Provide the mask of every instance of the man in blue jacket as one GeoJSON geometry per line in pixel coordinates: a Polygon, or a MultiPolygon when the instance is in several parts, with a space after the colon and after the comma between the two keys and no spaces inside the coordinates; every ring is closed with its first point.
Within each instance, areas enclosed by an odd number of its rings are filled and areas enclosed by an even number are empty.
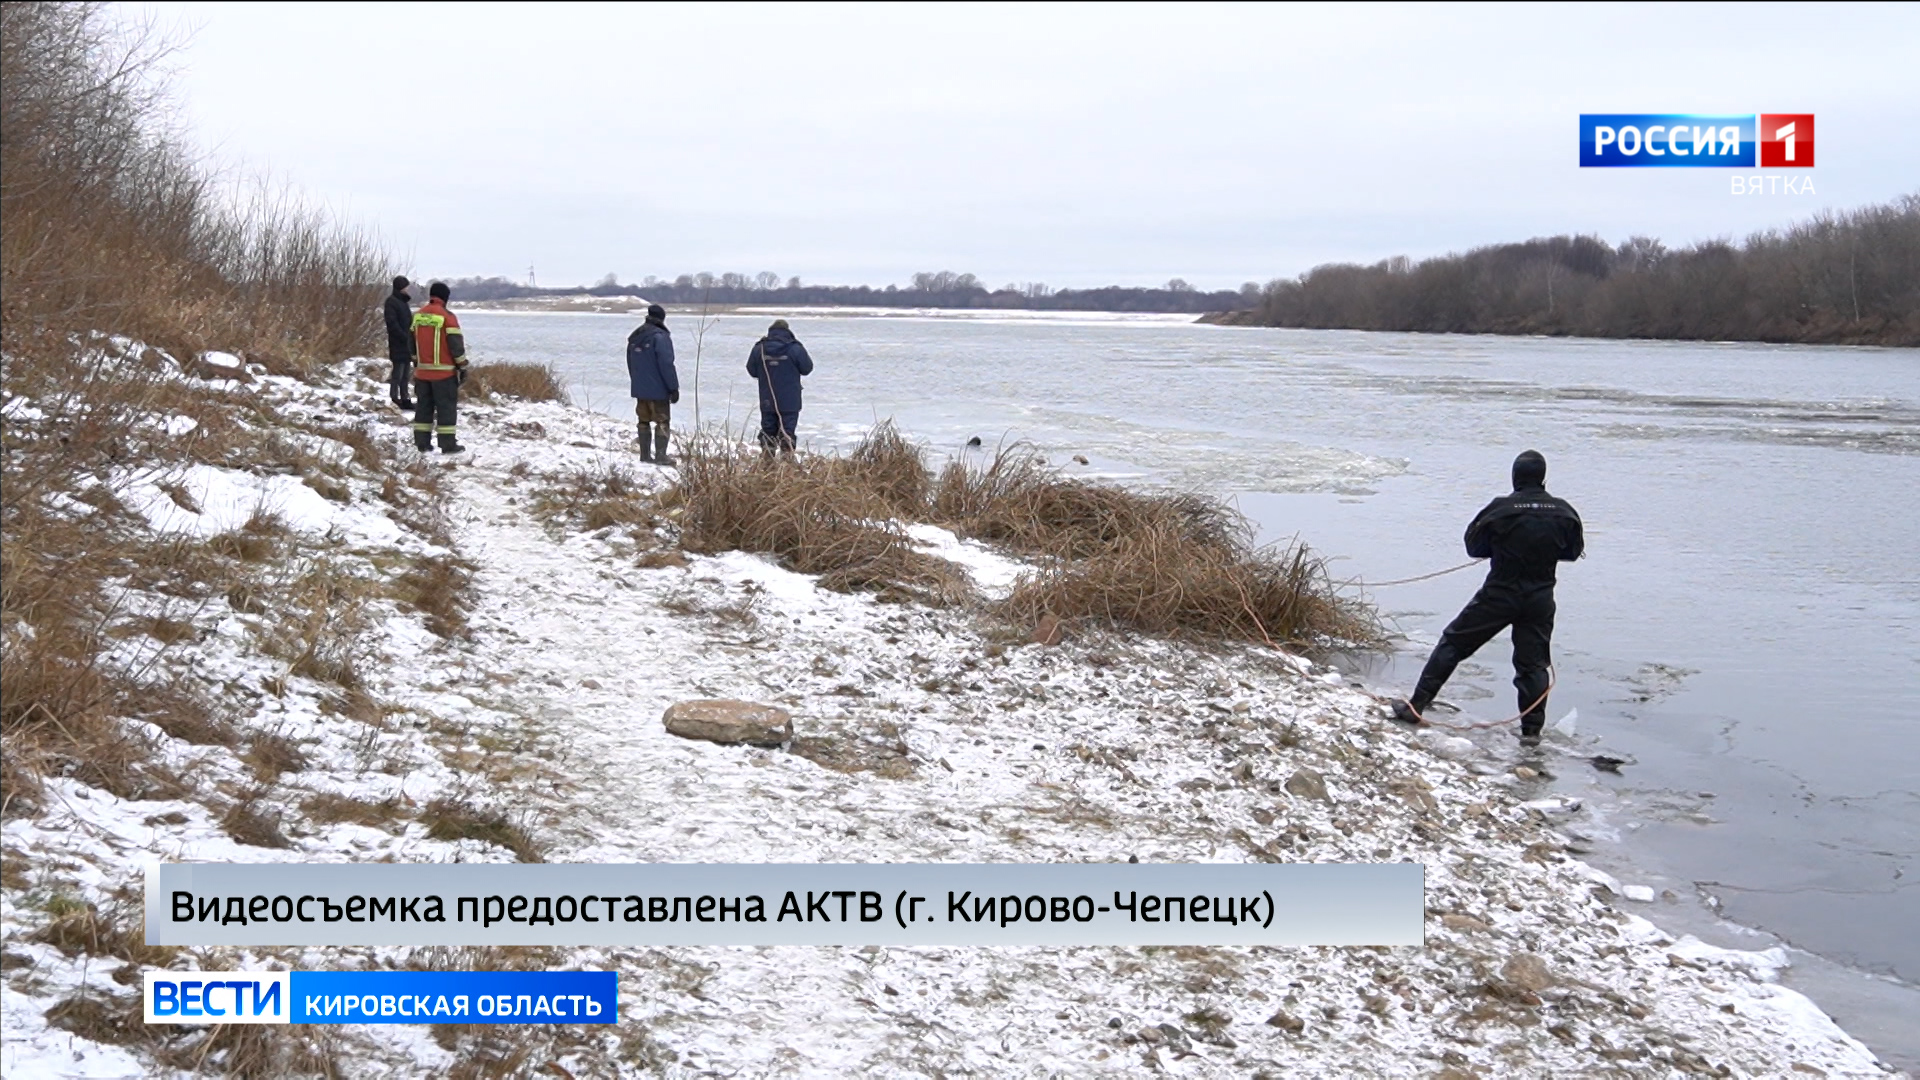
{"type": "Polygon", "coordinates": [[[796,444],[797,419],[802,405],[802,377],[813,372],[813,363],[803,345],[796,340],[784,319],[772,322],[767,334],[752,347],[747,365],[747,372],[758,381],[760,394],[761,426],[759,441],[764,453],[770,456],[777,449],[791,456],[796,444]]]}
{"type": "Polygon", "coordinates": [[[673,464],[667,453],[670,434],[670,406],[677,403],[680,395],[671,336],[665,324],[665,309],[656,303],[648,307],[646,321],[629,336],[627,350],[631,395],[635,398],[641,459],[664,466],[673,464]]]}
{"type": "Polygon", "coordinates": [[[1579,559],[1585,551],[1581,518],[1570,504],[1545,490],[1546,460],[1530,449],[1517,456],[1512,467],[1513,494],[1494,499],[1470,522],[1464,537],[1468,556],[1492,560],[1486,582],[1444,632],[1432,653],[1409,700],[1392,702],[1394,719],[1416,726],[1457,666],[1502,630],[1512,627],[1514,678],[1521,714],[1521,742],[1536,745],[1544,727],[1550,676],[1550,642],[1556,611],[1554,596],[1557,562],[1579,559]]]}

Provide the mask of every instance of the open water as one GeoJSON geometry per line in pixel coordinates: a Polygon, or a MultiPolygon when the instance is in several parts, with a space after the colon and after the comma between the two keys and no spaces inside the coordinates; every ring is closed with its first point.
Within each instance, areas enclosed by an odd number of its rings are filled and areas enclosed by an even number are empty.
{"type": "MultiPolygon", "coordinates": [[[[967,439],[1032,441],[1067,471],[1131,483],[1199,488],[1235,498],[1269,541],[1299,537],[1332,557],[1336,575],[1368,582],[1402,578],[1462,563],[1461,531],[1480,505],[1506,490],[1510,459],[1530,447],[1548,456],[1550,487],[1584,515],[1589,557],[1561,568],[1553,720],[1577,709],[1574,734],[1551,738],[1543,789],[1587,800],[1567,828],[1621,879],[1672,893],[1643,910],[1668,928],[1751,949],[1780,939],[1799,951],[1793,981],[1892,1062],[1920,1065],[1920,632],[1920,351],[1213,328],[1162,317],[1000,317],[789,312],[819,368],[807,382],[802,441],[844,446],[881,418],[942,453],[961,453],[967,439]],[[1618,776],[1594,770],[1583,758],[1599,752],[1629,760],[1618,776]]],[[[622,356],[634,316],[472,313],[463,317],[476,358],[552,362],[580,402],[631,417],[622,356]]],[[[772,315],[731,313],[708,320],[672,315],[684,394],[675,423],[705,422],[740,430],[756,416],[745,355],[772,315]]],[[[1393,657],[1355,658],[1356,674],[1382,689],[1409,687],[1427,648],[1482,576],[1466,571],[1370,593],[1408,639],[1393,657]]],[[[1444,695],[1473,720],[1515,713],[1504,634],[1460,670],[1444,695]]],[[[1502,767],[1517,756],[1507,732],[1479,735],[1502,767]]]]}

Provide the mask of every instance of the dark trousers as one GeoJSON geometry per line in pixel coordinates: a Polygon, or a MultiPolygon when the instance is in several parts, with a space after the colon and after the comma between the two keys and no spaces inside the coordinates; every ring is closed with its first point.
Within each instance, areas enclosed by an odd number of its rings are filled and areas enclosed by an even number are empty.
{"type": "Polygon", "coordinates": [[[403,354],[397,351],[390,351],[391,368],[389,381],[390,385],[390,399],[395,405],[406,406],[412,404],[408,399],[408,384],[411,379],[413,365],[411,352],[403,354]]]}
{"type": "Polygon", "coordinates": [[[759,441],[762,448],[769,453],[776,449],[791,453],[795,449],[798,411],[786,411],[776,412],[762,408],[759,441]]]}
{"type": "Polygon", "coordinates": [[[457,445],[456,430],[457,399],[459,386],[457,377],[433,380],[415,380],[414,386],[416,401],[413,428],[414,440],[417,447],[422,450],[431,449],[433,436],[437,433],[440,447],[444,449],[457,445]]]}
{"type": "Polygon", "coordinates": [[[1520,709],[1524,711],[1522,733],[1537,734],[1545,723],[1545,695],[1550,683],[1550,641],[1556,609],[1552,585],[1522,586],[1491,582],[1483,587],[1447,627],[1420,675],[1411,702],[1415,709],[1425,712],[1456,668],[1503,629],[1512,628],[1514,679],[1520,709]]]}

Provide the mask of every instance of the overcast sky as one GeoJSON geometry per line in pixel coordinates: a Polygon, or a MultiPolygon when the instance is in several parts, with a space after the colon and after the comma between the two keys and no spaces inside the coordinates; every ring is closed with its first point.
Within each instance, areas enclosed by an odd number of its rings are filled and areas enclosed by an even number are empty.
{"type": "Polygon", "coordinates": [[[1323,262],[1428,254],[1551,233],[1652,234],[1672,243],[1745,233],[1920,190],[1920,4],[1764,6],[1222,7],[1159,5],[1032,7],[385,4],[187,4],[143,6],[187,43],[173,61],[183,124],[215,160],[272,175],[378,229],[416,276],[490,274],[562,284],[685,273],[768,270],[820,283],[900,283],[917,270],[973,271],[987,283],[1156,284],[1178,275],[1207,288],[1297,274],[1323,262]],[[1816,113],[1815,194],[1731,195],[1727,169],[1578,169],[1576,120],[1580,112],[1816,113]]]}

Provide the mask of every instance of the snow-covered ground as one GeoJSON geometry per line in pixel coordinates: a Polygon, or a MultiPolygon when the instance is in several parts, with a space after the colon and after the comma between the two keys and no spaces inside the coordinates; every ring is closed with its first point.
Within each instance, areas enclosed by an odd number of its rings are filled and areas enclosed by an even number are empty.
{"type": "MultiPolygon", "coordinates": [[[[561,951],[546,963],[621,970],[623,1023],[610,1034],[530,1034],[529,1072],[553,1063],[570,1075],[1120,1075],[1152,1070],[1191,1076],[1883,1076],[1886,1070],[1803,996],[1778,984],[1784,951],[1737,952],[1670,937],[1628,909],[1623,887],[1571,858],[1555,828],[1569,808],[1524,805],[1523,784],[1464,741],[1384,725],[1372,700],[1329,669],[1256,647],[1206,648],[1094,632],[1048,648],[965,610],[936,610],[827,591],[755,554],[661,558],[672,528],[578,530],[550,508],[566,474],[617,470],[662,487],[672,473],[636,461],[628,426],[582,409],[519,402],[463,405],[464,458],[426,463],[440,472],[449,535],[436,538],[361,478],[344,504],[279,477],[197,465],[182,478],[126,473],[121,498],[157,530],[211,536],[273,502],[299,535],[367,574],[391,573],[397,559],[459,555],[477,567],[468,638],[441,639],[391,599],[368,602],[361,669],[381,716],[344,716],[326,688],[261,651],[262,615],[213,604],[192,614],[199,638],[164,655],[227,702],[240,729],[291,739],[302,759],[254,795],[283,822],[288,848],[236,843],[207,798],[133,803],[67,779],[51,780],[42,812],[5,821],[3,1072],[10,1077],[166,1075],[142,1048],[92,1042],[48,1022],[47,1010],[79,993],[122,1000],[132,992],[110,962],[32,939],[77,900],[110,908],[151,860],[511,860],[497,845],[430,839],[414,809],[440,798],[506,809],[553,861],[1416,861],[1426,865],[1429,918],[1425,947],[1385,949],[1015,948],[681,948],[561,951]],[[794,751],[715,746],[666,734],[662,710],[691,697],[733,697],[779,704],[795,715],[794,751]],[[309,809],[322,794],[395,809],[392,821],[325,821],[309,809]]],[[[498,1051],[470,1034],[347,1028],[330,1050],[344,1075],[432,1076],[498,1051]]],[[[382,453],[411,460],[410,437],[360,363],[344,364],[320,387],[262,378],[287,414],[377,428],[382,453]]],[[[447,966],[500,960],[452,951],[363,950],[181,951],[175,966],[447,966]]],[[[964,567],[984,596],[1004,593],[1021,564],[932,526],[913,527],[915,543],[964,567]]],[[[230,748],[186,744],[155,729],[157,751],[213,791],[262,786],[230,748]]],[[[35,405],[8,401],[9,422],[35,405]]]]}

